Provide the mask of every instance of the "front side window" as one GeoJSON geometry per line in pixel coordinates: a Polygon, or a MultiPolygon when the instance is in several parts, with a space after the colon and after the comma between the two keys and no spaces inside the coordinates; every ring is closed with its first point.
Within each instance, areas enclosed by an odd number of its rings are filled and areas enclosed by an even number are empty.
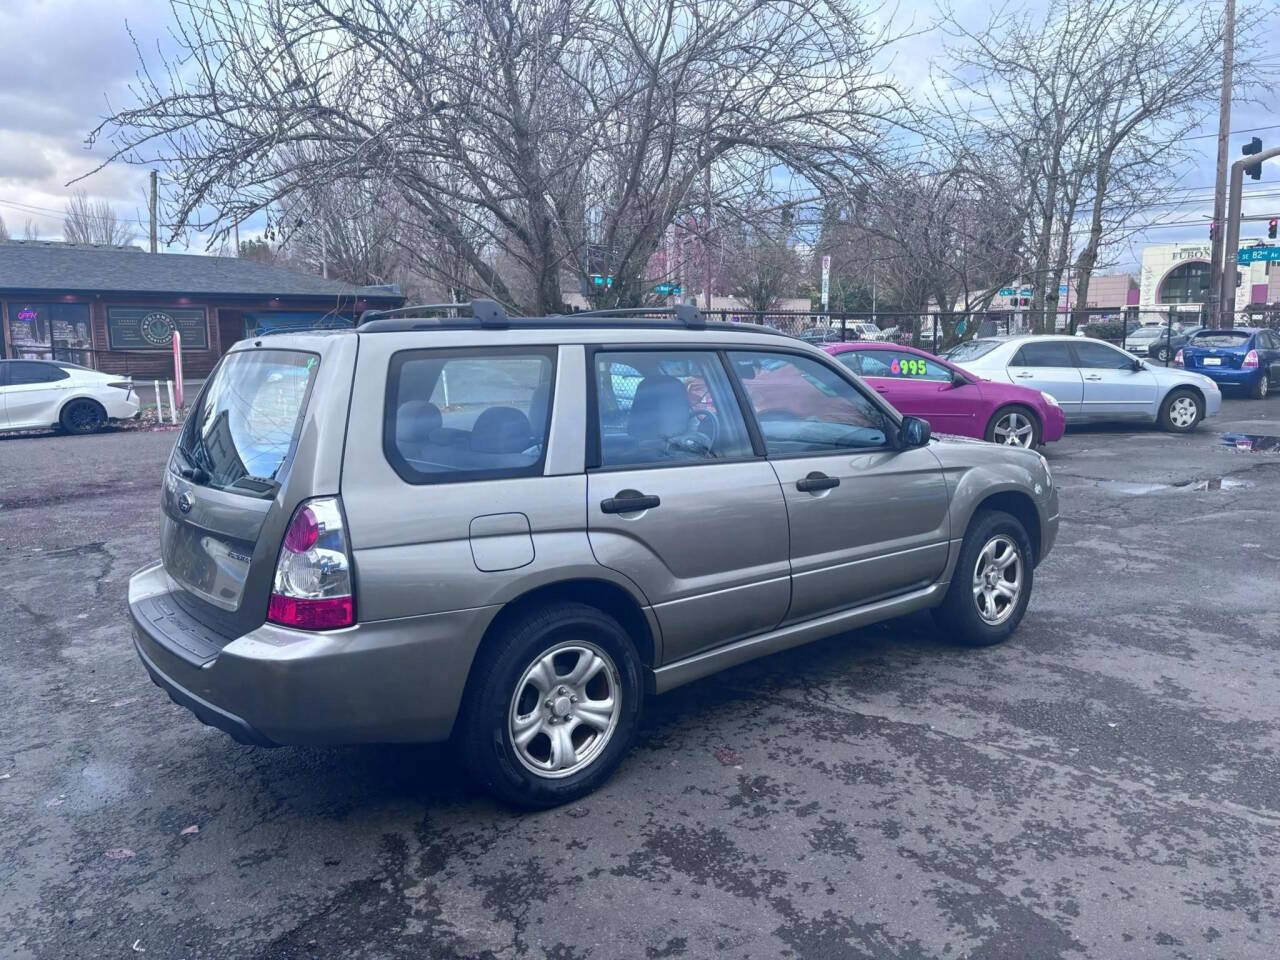
{"type": "Polygon", "coordinates": [[[1134,359],[1129,355],[1104,344],[1085,342],[1075,345],[1075,349],[1079,362],[1079,367],[1093,369],[1111,369],[1116,370],[1131,369],[1134,359]]]}
{"type": "Polygon", "coordinates": [[[887,425],[885,415],[874,403],[834,370],[811,358],[795,355],[745,351],[729,353],[730,358],[754,412],[769,456],[822,453],[882,447],[887,443],[887,425]]]}
{"type": "Polygon", "coordinates": [[[319,357],[310,353],[281,350],[233,351],[221,361],[188,417],[177,448],[189,467],[197,469],[198,482],[217,488],[256,494],[269,490],[292,451],[319,357]]]}
{"type": "Polygon", "coordinates": [[[1059,341],[1025,343],[1016,353],[1010,365],[1017,367],[1071,367],[1075,365],[1067,344],[1059,341]]]}
{"type": "Polygon", "coordinates": [[[666,465],[739,459],[754,455],[744,419],[719,356],[711,351],[681,350],[623,351],[601,351],[595,355],[595,376],[599,437],[599,464],[603,467],[666,465]]]}
{"type": "Polygon", "coordinates": [[[383,447],[396,473],[412,484],[540,475],[545,457],[554,375],[553,352],[537,348],[472,350],[435,350],[405,351],[393,355],[389,369],[383,447]]]}
{"type": "Polygon", "coordinates": [[[935,361],[907,351],[875,350],[871,351],[856,351],[839,354],[836,358],[863,376],[896,379],[950,382],[952,378],[950,369],[935,361]]]}

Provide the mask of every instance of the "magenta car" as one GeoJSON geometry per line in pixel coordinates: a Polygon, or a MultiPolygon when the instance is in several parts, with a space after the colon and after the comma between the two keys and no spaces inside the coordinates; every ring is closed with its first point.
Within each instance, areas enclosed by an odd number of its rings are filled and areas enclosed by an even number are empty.
{"type": "Polygon", "coordinates": [[[934,432],[972,437],[999,443],[1029,447],[1060,439],[1065,431],[1065,416],[1053,396],[1035,389],[979,379],[931,354],[907,346],[874,342],[846,342],[821,345],[826,350],[881,393],[900,412],[927,420],[934,432]]]}

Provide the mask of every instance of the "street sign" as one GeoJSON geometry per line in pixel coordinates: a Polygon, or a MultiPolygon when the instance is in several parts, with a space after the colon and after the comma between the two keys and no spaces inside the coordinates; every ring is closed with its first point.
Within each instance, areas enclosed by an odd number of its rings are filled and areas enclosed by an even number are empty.
{"type": "Polygon", "coordinates": [[[1013,297],[1017,294],[1015,288],[1009,287],[1004,287],[999,290],[999,295],[1005,297],[1013,297]]]}
{"type": "Polygon", "coordinates": [[[827,312],[829,300],[830,271],[831,261],[831,257],[827,255],[823,257],[822,264],[821,292],[822,300],[823,314],[827,312]]]}
{"type": "Polygon", "coordinates": [[[655,292],[661,295],[668,296],[678,296],[682,295],[682,287],[680,284],[666,283],[658,283],[655,288],[655,292]]]}
{"type": "Polygon", "coordinates": [[[1029,287],[1023,287],[1020,291],[1020,296],[1025,297],[1029,297],[1033,296],[1033,289],[1029,287]]]}
{"type": "Polygon", "coordinates": [[[1238,251],[1237,264],[1246,264],[1260,262],[1280,261],[1280,246],[1270,246],[1266,247],[1259,247],[1243,248],[1238,251]]]}

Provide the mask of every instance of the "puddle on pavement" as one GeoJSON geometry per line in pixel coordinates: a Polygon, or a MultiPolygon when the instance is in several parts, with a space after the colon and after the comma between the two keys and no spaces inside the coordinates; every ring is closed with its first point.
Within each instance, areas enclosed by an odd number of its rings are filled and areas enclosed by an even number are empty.
{"type": "Polygon", "coordinates": [[[1231,433],[1224,433],[1220,439],[1223,444],[1241,451],[1252,452],[1280,452],[1280,436],[1268,435],[1231,433]]]}
{"type": "Polygon", "coordinates": [[[1207,479],[1188,481],[1176,484],[1158,483],[1141,483],[1100,480],[1094,482],[1098,487],[1129,495],[1145,495],[1168,492],[1190,492],[1227,491],[1248,488],[1254,486],[1251,482],[1230,477],[1215,477],[1207,479]]]}

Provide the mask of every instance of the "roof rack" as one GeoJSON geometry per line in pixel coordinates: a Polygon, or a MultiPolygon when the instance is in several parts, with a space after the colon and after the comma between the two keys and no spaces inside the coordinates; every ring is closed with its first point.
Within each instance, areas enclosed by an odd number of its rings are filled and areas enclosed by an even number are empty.
{"type": "Polygon", "coordinates": [[[673,306],[630,308],[604,308],[567,314],[555,315],[573,318],[583,317],[620,318],[627,317],[672,316],[684,326],[697,329],[705,328],[708,322],[696,306],[688,304],[678,304],[673,306]]]}
{"type": "Polygon", "coordinates": [[[487,299],[475,299],[467,302],[409,305],[394,309],[363,311],[356,324],[357,328],[376,320],[402,318],[426,321],[452,321],[464,318],[469,315],[479,326],[489,328],[503,328],[509,325],[507,314],[497,302],[487,299]],[[445,314],[453,312],[453,317],[424,317],[419,314],[445,314]]]}

